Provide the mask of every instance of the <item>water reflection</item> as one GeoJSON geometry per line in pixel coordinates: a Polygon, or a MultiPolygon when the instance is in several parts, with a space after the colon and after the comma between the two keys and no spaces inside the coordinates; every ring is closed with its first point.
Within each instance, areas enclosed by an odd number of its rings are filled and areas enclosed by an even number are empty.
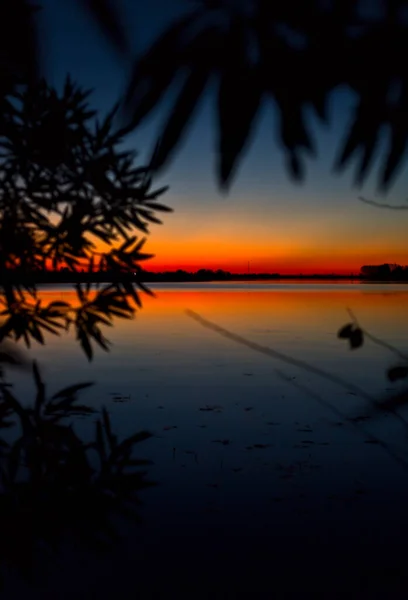
{"type": "MultiPolygon", "coordinates": [[[[407,475],[374,439],[379,439],[403,455],[406,450],[406,433],[401,423],[390,415],[378,420],[364,420],[364,403],[360,398],[310,374],[278,364],[201,328],[184,314],[188,308],[257,343],[270,346],[345,377],[375,396],[401,389],[399,381],[390,385],[384,374],[391,358],[385,349],[368,342],[356,355],[335,337],[346,320],[348,306],[367,330],[404,350],[406,344],[408,292],[404,286],[371,287],[338,285],[331,287],[276,289],[248,287],[159,288],[156,299],[148,298],[135,321],[118,323],[111,333],[113,348],[109,355],[98,352],[92,365],[85,364],[74,340],[50,338],[46,346],[35,348],[35,355],[44,365],[52,394],[63,382],[67,368],[79,379],[93,379],[98,383],[83,393],[87,404],[98,411],[104,403],[110,412],[113,427],[123,438],[132,434],[136,425],[153,433],[146,456],[154,462],[148,475],[161,485],[148,491],[147,503],[139,510],[144,519],[143,532],[125,529],[127,542],[113,564],[127,585],[137,563],[147,590],[152,583],[147,570],[159,559],[164,591],[166,578],[199,577],[199,565],[220,574],[223,556],[233,557],[238,572],[246,573],[245,561],[251,561],[252,573],[284,563],[283,556],[297,555],[296,569],[301,569],[301,552],[329,545],[339,558],[353,554],[348,546],[352,538],[354,561],[363,544],[367,562],[386,543],[388,560],[394,560],[398,549],[396,532],[405,532],[405,508],[408,497],[407,475]],[[329,400],[346,418],[337,417],[301,389],[303,385],[329,400]],[[277,377],[275,366],[283,370],[286,378],[277,377]],[[363,423],[367,437],[354,427],[363,423]]],[[[75,422],[76,432],[84,439],[93,435],[94,426],[89,418],[75,422]]],[[[26,377],[14,378],[16,393],[30,390],[31,381],[26,377]]],[[[69,291],[55,290],[44,293],[56,299],[65,299],[69,291]]],[[[99,588],[109,588],[105,578],[99,588]]]]}
{"type": "MultiPolygon", "coordinates": [[[[95,365],[84,364],[72,338],[63,335],[60,339],[49,336],[45,348],[35,348],[35,355],[52,360],[51,372],[55,371],[63,360],[67,365],[111,379],[123,388],[138,370],[138,385],[143,381],[152,383],[152,373],[163,381],[174,380],[186,383],[208,366],[212,371],[209,381],[219,382],[219,375],[228,384],[235,367],[242,368],[242,364],[263,364],[262,359],[236,348],[197,326],[185,317],[185,310],[190,309],[256,342],[268,344],[297,356],[305,356],[324,367],[350,372],[353,377],[363,377],[368,385],[379,385],[377,368],[387,357],[384,352],[369,343],[360,353],[352,354],[336,339],[337,331],[347,318],[347,307],[352,309],[366,329],[402,349],[406,343],[406,329],[408,318],[406,309],[408,294],[405,286],[384,286],[376,292],[370,286],[337,284],[326,289],[321,283],[307,290],[302,285],[276,290],[274,284],[271,289],[265,284],[250,289],[242,284],[232,291],[229,286],[207,286],[204,290],[188,287],[181,290],[167,287],[156,289],[158,298],[144,298],[144,308],[133,321],[117,321],[109,334],[113,342],[113,351],[108,356],[98,350],[95,365]],[[217,364],[226,366],[221,374],[220,367],[213,368],[217,364]]],[[[59,290],[44,293],[48,300],[75,300],[70,292],[59,290]]]]}

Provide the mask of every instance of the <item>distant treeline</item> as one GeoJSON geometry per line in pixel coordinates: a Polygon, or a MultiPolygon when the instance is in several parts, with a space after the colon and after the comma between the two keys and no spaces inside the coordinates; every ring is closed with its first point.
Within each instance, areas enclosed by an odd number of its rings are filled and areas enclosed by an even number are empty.
{"type": "Polygon", "coordinates": [[[4,272],[0,278],[0,283],[12,282],[29,284],[31,283],[42,284],[85,283],[89,282],[100,283],[139,279],[145,283],[162,282],[199,282],[222,281],[249,281],[303,279],[329,280],[334,279],[360,279],[361,275],[315,274],[302,274],[284,275],[277,273],[233,273],[222,270],[201,269],[195,272],[190,272],[182,270],[158,272],[144,271],[140,274],[124,272],[124,273],[101,271],[92,272],[82,271],[73,272],[63,268],[57,271],[48,270],[26,273],[11,271],[4,272]]]}
{"type": "Polygon", "coordinates": [[[190,272],[183,270],[156,272],[144,271],[139,273],[96,271],[91,273],[85,270],[74,272],[66,268],[56,271],[46,270],[35,272],[7,271],[0,274],[0,284],[6,283],[41,284],[88,283],[106,283],[118,281],[133,281],[138,279],[146,283],[163,282],[200,282],[223,281],[247,281],[290,280],[296,279],[301,280],[347,280],[408,281],[408,266],[387,263],[380,265],[364,265],[360,270],[359,274],[340,275],[335,273],[327,274],[294,274],[288,275],[277,273],[233,273],[222,270],[201,269],[194,272],[190,272]]]}
{"type": "Polygon", "coordinates": [[[201,269],[195,272],[188,272],[183,270],[179,270],[170,272],[160,272],[156,273],[150,272],[145,274],[146,281],[165,281],[186,282],[209,281],[234,281],[263,280],[267,281],[271,280],[290,279],[348,279],[353,278],[360,279],[359,275],[318,274],[298,274],[286,275],[278,273],[233,273],[222,270],[201,269]]]}
{"type": "Polygon", "coordinates": [[[408,281],[408,266],[403,266],[396,264],[385,263],[380,265],[364,265],[361,269],[360,274],[363,279],[376,280],[408,281]]]}

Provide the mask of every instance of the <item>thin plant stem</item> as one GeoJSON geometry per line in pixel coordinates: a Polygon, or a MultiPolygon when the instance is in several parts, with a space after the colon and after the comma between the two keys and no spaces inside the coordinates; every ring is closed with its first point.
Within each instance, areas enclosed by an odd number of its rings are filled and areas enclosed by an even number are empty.
{"type": "Polygon", "coordinates": [[[368,338],[374,343],[390,351],[404,361],[408,363],[408,356],[400,351],[396,348],[384,341],[370,333],[366,330],[362,328],[358,321],[356,317],[350,308],[347,308],[347,311],[357,327],[362,331],[364,335],[368,338]]]}
{"type": "MultiPolygon", "coordinates": [[[[251,341],[224,328],[204,318],[197,313],[191,310],[186,310],[187,315],[203,326],[234,342],[247,347],[254,351],[286,363],[298,368],[314,374],[343,388],[359,396],[364,399],[372,406],[376,408],[381,408],[380,404],[376,398],[366,392],[358,386],[346,380],[341,377],[310,364],[303,360],[294,358],[281,352],[251,341]]],[[[390,408],[384,409],[391,414],[398,420],[408,429],[408,422],[394,410],[390,408]]]]}

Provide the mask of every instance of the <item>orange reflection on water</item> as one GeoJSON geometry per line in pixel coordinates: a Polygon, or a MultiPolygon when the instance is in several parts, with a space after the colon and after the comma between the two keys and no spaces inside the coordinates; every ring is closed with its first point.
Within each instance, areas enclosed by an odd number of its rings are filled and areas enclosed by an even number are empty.
{"type": "MultiPolygon", "coordinates": [[[[302,330],[322,329],[335,331],[342,325],[351,320],[346,308],[351,308],[363,327],[377,331],[402,330],[408,326],[408,291],[387,292],[371,290],[355,285],[346,289],[334,286],[327,290],[320,288],[316,290],[305,287],[301,284],[289,289],[251,288],[245,289],[216,289],[208,287],[198,290],[187,287],[183,289],[156,289],[154,298],[141,294],[143,309],[136,312],[138,327],[165,327],[164,322],[173,325],[178,322],[185,327],[186,321],[185,310],[190,309],[222,324],[238,327],[240,330],[254,327],[277,327],[297,331],[302,330]]],[[[68,290],[41,291],[40,296],[45,302],[58,301],[70,302],[74,305],[78,303],[76,293],[68,290]]],[[[135,328],[127,320],[115,319],[115,336],[135,328]]]]}

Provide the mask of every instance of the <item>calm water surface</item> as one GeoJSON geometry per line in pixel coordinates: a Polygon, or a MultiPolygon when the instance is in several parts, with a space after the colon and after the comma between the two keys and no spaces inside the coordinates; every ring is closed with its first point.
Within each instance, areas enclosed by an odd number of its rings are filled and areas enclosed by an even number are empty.
{"type": "MultiPolygon", "coordinates": [[[[369,341],[356,352],[336,337],[339,328],[350,320],[347,308],[352,310],[365,330],[408,353],[408,289],[406,285],[345,283],[225,284],[166,284],[154,286],[157,298],[145,298],[143,309],[133,321],[120,321],[106,334],[114,344],[109,354],[97,350],[93,363],[88,363],[73,337],[49,338],[46,345],[30,352],[39,362],[51,392],[71,383],[93,380],[95,384],[82,398],[95,407],[107,406],[117,433],[123,437],[141,429],[151,430],[156,436],[139,446],[139,456],[155,461],[149,475],[160,485],[143,493],[143,526],[136,533],[129,527],[126,546],[109,565],[116,564],[116,584],[98,562],[98,584],[106,590],[130,579],[138,565],[147,586],[186,585],[196,597],[203,582],[235,579],[255,592],[254,581],[265,590],[265,575],[274,563],[281,574],[299,556],[298,564],[306,564],[303,553],[318,549],[326,569],[334,568],[335,578],[344,579],[338,559],[332,561],[324,548],[343,557],[351,551],[365,555],[370,570],[372,556],[380,557],[378,548],[387,546],[387,557],[396,552],[407,528],[408,473],[387,451],[408,459],[408,425],[391,415],[359,422],[357,428],[350,419],[366,414],[369,402],[309,372],[257,353],[202,327],[186,315],[187,308],[247,339],[340,376],[380,399],[403,388],[400,384],[389,384],[384,372],[397,361],[389,351],[369,341]],[[160,582],[151,576],[151,564],[160,561],[160,582]],[[114,401],[114,393],[130,397],[126,402],[114,401]],[[226,554],[236,567],[228,572],[226,554]],[[369,443],[371,433],[380,443],[369,443]]],[[[42,292],[45,299],[74,300],[69,288],[48,288],[42,292]]],[[[33,393],[30,378],[18,376],[15,389],[22,395],[33,393]]],[[[75,428],[86,436],[93,426],[92,418],[78,421],[75,428]]],[[[85,559],[84,573],[92,572],[89,561],[85,559]]],[[[400,415],[408,421],[408,412],[401,408],[400,415]]],[[[302,577],[314,571],[308,565],[302,577]]],[[[94,575],[87,585],[96,585],[94,575]]]]}

